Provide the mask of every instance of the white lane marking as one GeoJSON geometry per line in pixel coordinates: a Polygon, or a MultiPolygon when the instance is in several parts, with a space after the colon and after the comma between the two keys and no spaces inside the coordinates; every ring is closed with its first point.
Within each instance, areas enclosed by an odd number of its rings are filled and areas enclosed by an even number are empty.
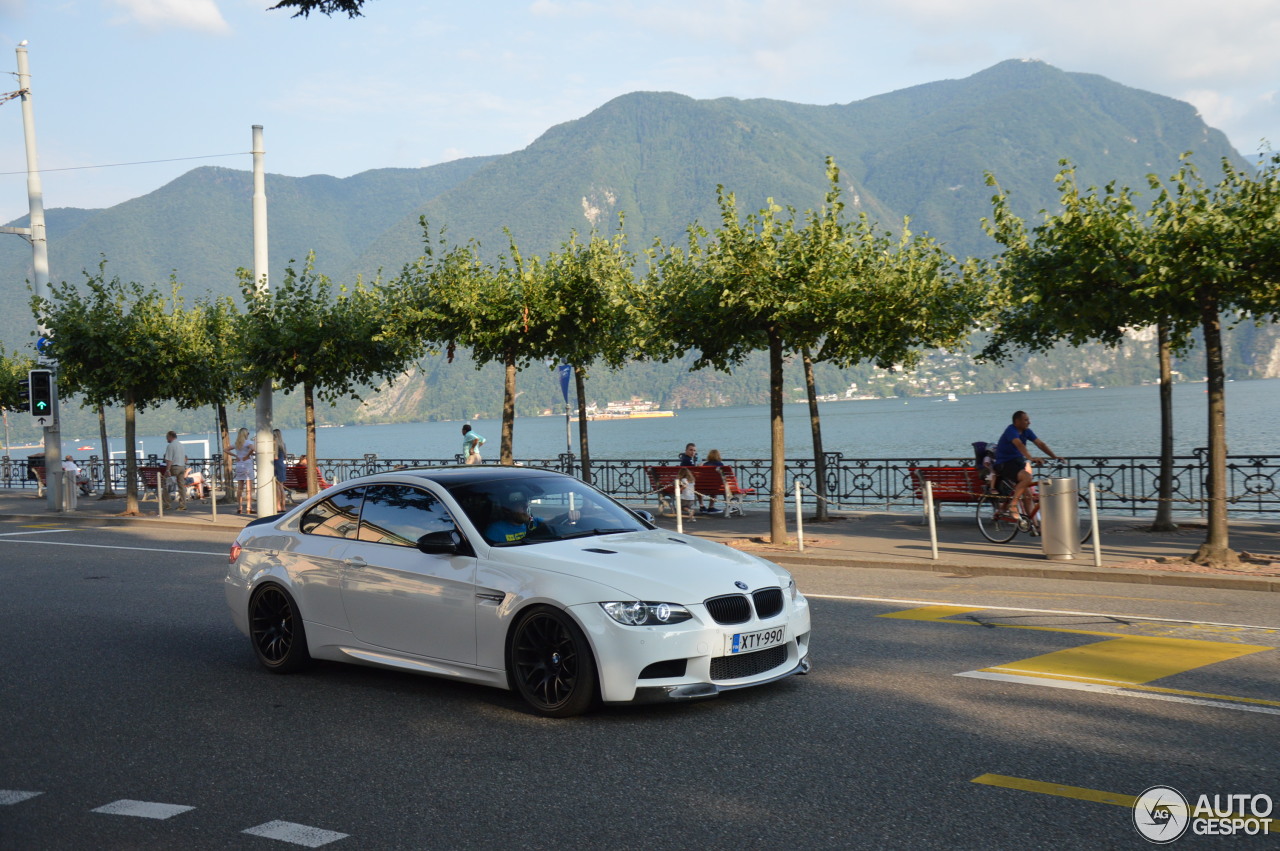
{"type": "Polygon", "coordinates": [[[1183,703],[1216,708],[1223,708],[1241,711],[1280,715],[1280,709],[1269,707],[1151,692],[1101,684],[1066,681],[980,671],[970,671],[956,674],[956,676],[1047,687],[1094,692],[1126,697],[1134,697],[1183,703]]]}
{"type": "Polygon", "coordinates": [[[8,543],[78,547],[98,549],[108,549],[141,552],[152,552],[175,553],[187,555],[203,555],[226,556],[228,552],[214,552],[145,547],[132,547],[64,542],[16,540],[12,541],[4,541],[0,543],[8,543]]]}
{"type": "Polygon", "coordinates": [[[6,790],[0,789],[0,805],[9,805],[16,804],[43,794],[42,792],[37,792],[13,790],[6,790]]]}
{"type": "Polygon", "coordinates": [[[1120,620],[1135,620],[1155,622],[1261,630],[1278,630],[1280,627],[1190,620],[1121,614],[1065,610],[1057,610],[985,605],[981,604],[937,601],[928,601],[858,596],[813,594],[805,593],[805,597],[810,598],[888,603],[898,605],[927,606],[943,605],[964,606],[977,610],[1021,612],[1040,614],[1110,618],[1120,620]]]}
{"type": "Polygon", "coordinates": [[[189,806],[122,799],[92,810],[90,812],[164,820],[194,809],[189,806]]]}
{"type": "Polygon", "coordinates": [[[349,835],[285,821],[276,820],[242,831],[244,833],[277,840],[312,848],[316,848],[347,837],[349,835]]]}
{"type": "Polygon", "coordinates": [[[47,529],[34,529],[18,532],[0,533],[0,537],[10,537],[14,536],[42,534],[74,531],[70,528],[51,528],[47,529]]]}

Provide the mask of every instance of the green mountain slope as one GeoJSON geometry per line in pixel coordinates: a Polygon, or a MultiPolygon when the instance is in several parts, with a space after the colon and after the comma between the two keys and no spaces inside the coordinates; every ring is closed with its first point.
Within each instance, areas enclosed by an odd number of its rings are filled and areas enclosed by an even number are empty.
{"type": "MultiPolygon", "coordinates": [[[[347,178],[267,176],[271,276],[278,281],[287,263],[315,250],[318,269],[342,283],[362,275],[392,274],[421,253],[421,215],[456,241],[478,238],[491,256],[506,250],[508,228],[525,254],[545,253],[575,230],[611,230],[622,213],[632,249],[644,250],[654,238],[677,240],[693,220],[716,226],[716,184],[734,191],[744,212],[757,209],[769,198],[802,211],[820,204],[825,190],[824,157],[832,155],[841,167],[848,204],[893,229],[908,215],[915,231],[927,231],[960,256],[989,254],[994,248],[979,226],[990,210],[984,172],[993,171],[1025,217],[1057,203],[1052,177],[1064,157],[1076,163],[1084,183],[1144,186],[1147,173],[1170,174],[1185,151],[1192,151],[1207,176],[1223,156],[1245,166],[1224,135],[1206,125],[1190,105],[1092,75],[1065,72],[1038,61],[1007,61],[965,79],[934,82],[846,104],[817,106],[762,99],[697,100],[675,93],[638,92],[617,97],[580,119],[552,127],[522,151],[416,169],[378,169],[347,178]]],[[[47,216],[53,280],[76,280],[105,254],[110,274],[145,283],[163,283],[173,272],[189,297],[234,291],[236,268],[252,264],[250,172],[201,167],[144,196],[105,210],[50,209],[47,216]]],[[[386,419],[453,418],[498,410],[501,381],[485,370],[476,373],[465,359],[455,364],[428,361],[393,406],[339,406],[330,419],[349,422],[376,410],[386,419]]],[[[618,374],[596,374],[588,391],[599,402],[641,395],[676,406],[755,402],[765,386],[749,364],[731,376],[688,373],[684,365],[636,364],[618,374]]],[[[976,369],[984,389],[1079,380],[1119,370],[1109,384],[1147,378],[1144,348],[1122,354],[1065,352],[993,374],[976,369]]],[[[14,308],[0,314],[0,340],[11,349],[27,343],[32,323],[25,310],[31,251],[23,241],[0,241],[0,293],[14,308]]],[[[1233,336],[1235,377],[1280,375],[1280,349],[1274,329],[1245,330],[1233,336]]],[[[851,382],[866,387],[879,381],[870,369],[838,372],[822,369],[822,393],[842,392],[851,382]]],[[[524,413],[555,404],[554,382],[533,382],[519,403],[524,413]]]]}

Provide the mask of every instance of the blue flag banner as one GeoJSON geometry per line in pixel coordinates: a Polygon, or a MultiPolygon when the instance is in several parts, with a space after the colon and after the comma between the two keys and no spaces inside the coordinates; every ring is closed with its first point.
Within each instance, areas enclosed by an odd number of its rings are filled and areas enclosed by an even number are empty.
{"type": "Polygon", "coordinates": [[[561,364],[558,369],[560,384],[565,403],[568,404],[569,398],[569,392],[568,390],[570,378],[573,371],[573,366],[566,364],[561,364]]]}

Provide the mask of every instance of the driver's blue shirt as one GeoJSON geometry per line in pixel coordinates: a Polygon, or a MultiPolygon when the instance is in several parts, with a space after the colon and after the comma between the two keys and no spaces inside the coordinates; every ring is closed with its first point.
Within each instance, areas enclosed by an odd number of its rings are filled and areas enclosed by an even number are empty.
{"type": "Polygon", "coordinates": [[[998,465],[1009,461],[1021,459],[1024,457],[1013,444],[1013,439],[1020,439],[1024,445],[1030,445],[1038,439],[1035,433],[1029,428],[1019,431],[1015,425],[1009,424],[1001,436],[995,450],[994,463],[998,465]]]}
{"type": "Polygon", "coordinates": [[[485,537],[492,543],[510,543],[520,541],[531,531],[546,525],[540,518],[534,517],[527,523],[519,523],[507,520],[499,520],[492,523],[486,528],[485,537]]]}

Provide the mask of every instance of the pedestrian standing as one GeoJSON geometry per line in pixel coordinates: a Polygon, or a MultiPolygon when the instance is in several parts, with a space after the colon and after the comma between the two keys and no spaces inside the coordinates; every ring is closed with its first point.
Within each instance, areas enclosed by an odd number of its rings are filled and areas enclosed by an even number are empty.
{"type": "Polygon", "coordinates": [[[275,485],[277,508],[277,512],[283,512],[285,507],[285,479],[287,475],[285,461],[287,455],[286,446],[279,428],[273,429],[274,450],[273,467],[275,481],[275,485]]]}
{"type": "Polygon", "coordinates": [[[468,465],[477,465],[482,463],[480,448],[485,443],[485,439],[477,432],[473,431],[470,424],[466,424],[462,427],[464,463],[468,465]]]}
{"type": "Polygon", "coordinates": [[[249,440],[249,430],[243,427],[238,430],[234,446],[226,448],[233,459],[233,475],[237,486],[238,514],[252,514],[251,497],[252,484],[254,477],[254,467],[252,459],[256,449],[249,440]]]}
{"type": "MultiPolygon", "coordinates": [[[[182,444],[178,441],[176,432],[170,431],[166,434],[167,444],[164,456],[166,471],[166,484],[168,477],[172,477],[177,487],[179,505],[178,510],[187,511],[186,490],[185,480],[187,465],[187,458],[182,444]]],[[[166,486],[163,498],[166,507],[170,507],[166,486]]]]}

